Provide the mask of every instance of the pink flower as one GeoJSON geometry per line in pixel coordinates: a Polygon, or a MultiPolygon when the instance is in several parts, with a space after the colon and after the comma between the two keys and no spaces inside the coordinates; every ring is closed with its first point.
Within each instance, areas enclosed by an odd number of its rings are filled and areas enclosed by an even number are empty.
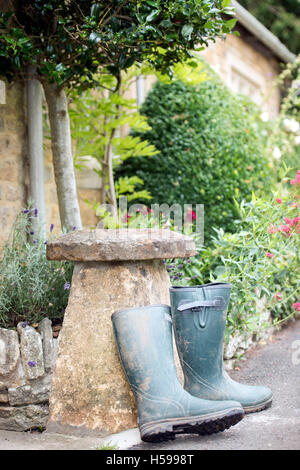
{"type": "Polygon", "coordinates": [[[278,228],[277,227],[278,232],[280,232],[285,236],[289,236],[287,235],[291,236],[292,235],[291,232],[291,226],[287,225],[280,224],[278,228]]]}
{"type": "Polygon", "coordinates": [[[125,223],[129,222],[129,220],[133,217],[131,216],[130,216],[127,212],[121,219],[121,221],[125,223]]]}
{"type": "Polygon", "coordinates": [[[275,226],[271,224],[269,228],[268,227],[268,232],[273,234],[277,232],[275,231],[277,231],[275,226]]]}
{"type": "Polygon", "coordinates": [[[288,205],[291,207],[297,208],[298,204],[295,202],[292,203],[288,205]]]}
{"type": "Polygon", "coordinates": [[[281,293],[279,292],[277,292],[274,297],[276,300],[281,301],[282,299],[281,293]]]}
{"type": "Polygon", "coordinates": [[[292,306],[292,307],[298,311],[300,311],[300,302],[295,302],[297,303],[293,303],[292,306]]]}
{"type": "Polygon", "coordinates": [[[275,257],[273,256],[275,255],[269,252],[267,252],[266,255],[267,257],[271,258],[275,257]]]}
{"type": "Polygon", "coordinates": [[[279,204],[282,204],[283,200],[280,198],[276,198],[276,202],[279,204]]]}
{"type": "Polygon", "coordinates": [[[300,184],[300,170],[297,171],[296,179],[291,180],[290,183],[292,185],[296,185],[300,184]]]}

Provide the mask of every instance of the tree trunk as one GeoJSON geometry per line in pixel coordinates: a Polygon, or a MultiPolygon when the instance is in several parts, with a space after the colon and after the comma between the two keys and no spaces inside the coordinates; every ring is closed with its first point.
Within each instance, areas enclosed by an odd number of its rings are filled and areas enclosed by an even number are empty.
{"type": "Polygon", "coordinates": [[[71,144],[70,124],[68,110],[68,101],[64,89],[59,89],[57,84],[43,83],[48,108],[51,131],[53,162],[59,207],[60,218],[62,227],[69,231],[73,229],[81,229],[82,227],[76,185],[71,144]]]}

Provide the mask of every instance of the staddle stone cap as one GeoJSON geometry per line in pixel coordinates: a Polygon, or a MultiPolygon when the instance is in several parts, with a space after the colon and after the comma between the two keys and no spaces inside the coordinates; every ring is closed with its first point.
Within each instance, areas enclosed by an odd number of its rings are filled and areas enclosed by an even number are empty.
{"type": "Polygon", "coordinates": [[[178,258],[194,256],[196,254],[194,241],[191,237],[165,229],[97,229],[93,230],[79,230],[64,235],[53,241],[47,243],[47,259],[52,260],[95,261],[110,261],[143,260],[155,259],[178,258]]]}

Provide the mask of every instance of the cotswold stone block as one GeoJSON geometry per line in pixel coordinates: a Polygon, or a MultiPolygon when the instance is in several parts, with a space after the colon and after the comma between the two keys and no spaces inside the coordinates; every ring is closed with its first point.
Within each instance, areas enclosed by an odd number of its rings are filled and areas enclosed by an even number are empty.
{"type": "Polygon", "coordinates": [[[41,376],[45,373],[44,364],[42,341],[41,336],[36,332],[34,328],[27,326],[23,323],[18,323],[17,329],[20,335],[21,351],[22,363],[24,368],[25,374],[27,379],[32,380],[37,378],[41,376]]]}
{"type": "Polygon", "coordinates": [[[48,405],[30,405],[26,406],[17,407],[7,406],[0,406],[0,429],[8,430],[13,431],[26,431],[30,429],[46,425],[48,413],[48,405]]]}

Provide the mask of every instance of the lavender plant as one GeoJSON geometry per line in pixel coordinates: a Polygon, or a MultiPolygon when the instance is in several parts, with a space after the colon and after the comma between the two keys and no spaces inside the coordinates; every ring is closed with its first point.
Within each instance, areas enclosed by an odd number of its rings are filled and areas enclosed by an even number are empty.
{"type": "MultiPolygon", "coordinates": [[[[42,318],[47,317],[52,320],[62,320],[68,300],[73,268],[73,264],[67,261],[63,262],[48,261],[46,257],[46,241],[43,236],[42,230],[32,231],[33,221],[37,216],[37,210],[33,208],[21,210],[17,216],[9,238],[3,250],[0,265],[0,327],[11,328],[15,327],[18,322],[25,322],[32,323],[39,322],[42,318]]],[[[49,229],[49,238],[52,238],[53,223],[49,229]]]]}

